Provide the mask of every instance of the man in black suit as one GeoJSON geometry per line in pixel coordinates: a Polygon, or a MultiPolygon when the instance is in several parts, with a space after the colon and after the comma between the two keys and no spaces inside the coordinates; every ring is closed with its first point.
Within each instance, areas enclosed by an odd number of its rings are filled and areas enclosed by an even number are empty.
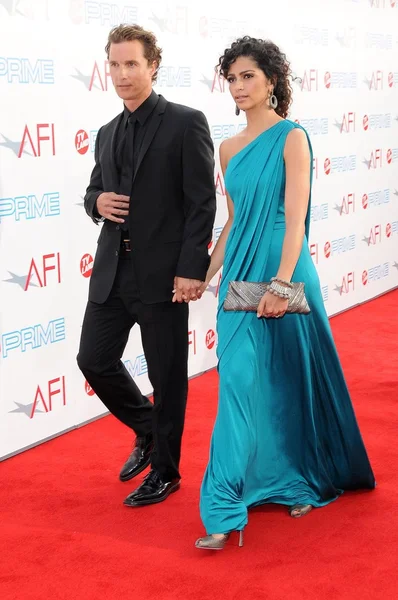
{"type": "Polygon", "coordinates": [[[106,48],[112,80],[117,93],[124,101],[124,111],[98,131],[95,150],[95,164],[85,198],[85,209],[95,223],[103,222],[94,263],[77,362],[88,382],[110,412],[137,434],[133,451],[120,473],[121,481],[129,481],[151,464],[151,469],[141,485],[124,500],[128,506],[140,506],[163,501],[180,486],[179,464],[188,384],[188,302],[200,297],[200,285],[204,281],[209,262],[208,250],[215,214],[214,153],[206,117],[199,111],[167,101],[152,90],[161,60],[161,51],[153,34],[136,25],[120,25],[110,32],[106,48]],[[143,396],[121,361],[131,327],[139,323],[150,380],[154,390],[154,405],[143,396]]]}

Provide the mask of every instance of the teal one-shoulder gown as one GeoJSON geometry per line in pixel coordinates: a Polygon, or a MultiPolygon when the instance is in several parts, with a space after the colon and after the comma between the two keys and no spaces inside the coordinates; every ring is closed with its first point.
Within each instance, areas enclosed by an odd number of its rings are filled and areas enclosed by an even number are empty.
{"type": "Polygon", "coordinates": [[[306,234],[292,281],[304,282],[311,313],[307,315],[286,315],[280,319],[258,319],[255,313],[223,311],[223,303],[230,280],[265,281],[276,275],[280,262],[285,230],[284,199],[285,185],[284,148],[287,135],[298,124],[284,119],[262,133],[229,161],[224,182],[234,205],[234,220],[226,245],[222,281],[220,287],[217,330],[218,336],[219,405],[211,442],[209,461],[201,487],[200,512],[207,534],[242,530],[248,521],[248,508],[265,503],[275,503],[292,506],[298,503],[320,507],[334,500],[345,490],[375,487],[375,481],[357,423],[324,306],[318,277],[308,247],[310,205],[306,220],[306,234]]]}

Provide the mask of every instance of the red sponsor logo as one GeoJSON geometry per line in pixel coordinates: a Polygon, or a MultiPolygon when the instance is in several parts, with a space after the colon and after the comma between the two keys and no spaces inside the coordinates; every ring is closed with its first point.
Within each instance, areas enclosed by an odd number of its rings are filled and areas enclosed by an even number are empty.
{"type": "Polygon", "coordinates": [[[394,83],[394,74],[391,72],[389,72],[388,77],[388,84],[390,88],[393,87],[394,83]]]}
{"type": "Polygon", "coordinates": [[[318,243],[314,243],[310,245],[310,254],[312,257],[315,264],[318,264],[318,243]]]}
{"type": "Polygon", "coordinates": [[[324,246],[324,253],[326,258],[329,258],[331,253],[331,245],[329,241],[327,241],[324,246]]]}
{"type": "Polygon", "coordinates": [[[324,81],[325,87],[329,89],[331,85],[331,76],[330,72],[326,72],[324,76],[324,81]]]}
{"type": "Polygon", "coordinates": [[[392,227],[390,223],[387,223],[386,228],[386,235],[388,239],[391,235],[392,231],[392,227]]]}
{"type": "Polygon", "coordinates": [[[309,92],[318,90],[318,71],[315,69],[310,69],[305,71],[301,85],[301,89],[309,91],[309,92]]]}
{"type": "Polygon", "coordinates": [[[343,118],[340,129],[340,133],[346,132],[348,133],[352,131],[355,132],[355,113],[353,112],[347,112],[349,113],[344,113],[343,118]]]}
{"type": "Polygon", "coordinates": [[[47,273],[51,271],[55,271],[57,278],[57,282],[61,283],[60,253],[53,253],[51,254],[43,255],[40,262],[36,261],[32,258],[30,265],[28,274],[26,279],[24,291],[27,291],[32,278],[34,276],[40,287],[47,287],[47,273]]]}
{"type": "Polygon", "coordinates": [[[331,170],[331,162],[329,158],[326,158],[324,162],[324,171],[326,175],[330,174],[331,170]]]}
{"type": "Polygon", "coordinates": [[[367,131],[369,127],[369,120],[368,115],[364,115],[363,120],[363,127],[365,131],[367,131]]]}
{"type": "Polygon", "coordinates": [[[48,381],[45,389],[38,384],[36,391],[34,400],[31,411],[30,418],[33,418],[39,403],[40,403],[40,407],[39,412],[42,412],[40,408],[44,408],[45,412],[51,412],[53,409],[53,397],[60,395],[60,399],[64,407],[66,404],[66,396],[65,375],[48,381]]]}
{"type": "Polygon", "coordinates": [[[55,145],[55,129],[53,123],[42,123],[36,125],[36,131],[32,130],[32,134],[27,125],[25,125],[23,135],[18,154],[18,158],[20,158],[25,149],[25,144],[29,145],[34,157],[41,157],[42,142],[50,142],[52,155],[54,156],[56,152],[55,145]]]}
{"type": "Polygon", "coordinates": [[[387,163],[390,164],[391,164],[392,160],[392,150],[390,149],[388,149],[386,155],[387,163]]]}
{"type": "Polygon", "coordinates": [[[364,209],[367,209],[368,205],[368,196],[365,192],[365,194],[363,194],[362,199],[362,205],[364,209]]]}
{"type": "Polygon", "coordinates": [[[210,329],[206,334],[206,341],[205,339],[206,346],[209,350],[213,348],[215,344],[216,339],[216,335],[214,331],[215,330],[210,329]]]}
{"type": "Polygon", "coordinates": [[[83,277],[88,278],[90,277],[92,273],[93,263],[93,257],[89,254],[84,254],[80,262],[80,270],[83,277]]]}
{"type": "Polygon", "coordinates": [[[364,270],[362,274],[362,284],[365,285],[367,284],[368,280],[368,274],[367,270],[364,270]]]}
{"type": "Polygon", "coordinates": [[[78,153],[82,155],[86,154],[89,148],[89,138],[88,133],[84,130],[80,129],[76,134],[75,139],[75,146],[78,153]]]}
{"type": "Polygon", "coordinates": [[[192,330],[188,332],[188,345],[192,347],[194,355],[196,355],[197,351],[196,336],[196,330],[192,330]]]}
{"type": "Polygon", "coordinates": [[[92,388],[88,382],[86,380],[85,383],[85,391],[88,396],[94,396],[95,394],[94,390],[92,388]]]}

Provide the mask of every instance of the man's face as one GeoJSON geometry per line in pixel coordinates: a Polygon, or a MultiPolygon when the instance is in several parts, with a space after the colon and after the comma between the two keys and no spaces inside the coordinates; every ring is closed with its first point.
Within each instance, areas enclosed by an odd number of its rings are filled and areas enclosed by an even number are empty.
{"type": "Polygon", "coordinates": [[[152,87],[152,77],[156,70],[156,63],[149,64],[144,54],[144,46],[139,40],[133,40],[110,45],[109,58],[110,73],[114,87],[117,93],[125,102],[131,100],[137,100],[149,94],[152,87]]]}

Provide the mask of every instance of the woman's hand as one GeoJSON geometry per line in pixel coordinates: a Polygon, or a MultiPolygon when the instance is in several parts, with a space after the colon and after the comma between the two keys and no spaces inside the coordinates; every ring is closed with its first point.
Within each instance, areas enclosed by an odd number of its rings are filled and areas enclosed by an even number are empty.
{"type": "Polygon", "coordinates": [[[271,317],[278,318],[284,315],[287,309],[288,305],[288,300],[275,295],[267,291],[262,298],[258,306],[257,313],[257,318],[264,317],[269,318],[271,317]]]}

